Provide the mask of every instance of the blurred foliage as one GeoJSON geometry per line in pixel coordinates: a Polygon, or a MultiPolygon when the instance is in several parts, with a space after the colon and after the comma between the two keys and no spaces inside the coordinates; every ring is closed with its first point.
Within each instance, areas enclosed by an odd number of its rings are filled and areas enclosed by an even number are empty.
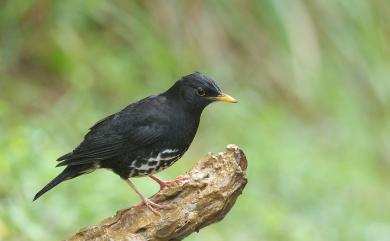
{"type": "MultiPolygon", "coordinates": [[[[390,0],[308,0],[176,1],[74,0],[62,1],[2,0],[0,6],[0,240],[57,240],[65,238],[82,227],[96,222],[120,209],[138,203],[139,199],[118,177],[104,170],[62,184],[36,202],[31,202],[33,195],[61,170],[54,168],[56,157],[69,151],[80,142],[87,129],[97,120],[120,109],[139,98],[165,90],[181,76],[197,70],[206,73],[217,81],[223,90],[240,100],[238,105],[213,104],[205,110],[197,137],[187,154],[171,168],[158,175],[167,180],[181,174],[208,151],[220,151],[229,143],[236,143],[245,150],[249,163],[247,188],[227,217],[221,222],[190,236],[187,240],[281,240],[302,241],[361,240],[374,241],[390,240],[390,124],[389,120],[390,98],[390,0]]],[[[134,180],[145,194],[150,195],[157,191],[158,186],[146,177],[134,180]]]]}

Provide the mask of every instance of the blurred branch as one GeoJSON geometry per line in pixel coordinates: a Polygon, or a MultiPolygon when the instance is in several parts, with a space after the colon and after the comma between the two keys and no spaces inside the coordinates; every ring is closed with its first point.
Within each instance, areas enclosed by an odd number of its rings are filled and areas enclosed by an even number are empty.
{"type": "Polygon", "coordinates": [[[97,241],[105,240],[181,240],[192,233],[215,222],[222,220],[232,207],[247,183],[246,174],[247,161],[243,152],[236,145],[229,145],[225,152],[214,155],[210,154],[196,164],[188,173],[189,180],[184,184],[175,186],[164,190],[152,198],[154,202],[174,205],[174,209],[168,209],[160,210],[161,216],[155,215],[145,207],[137,208],[133,207],[118,211],[115,216],[107,218],[98,224],[87,227],[82,229],[68,240],[72,241],[91,240],[97,241]]]}

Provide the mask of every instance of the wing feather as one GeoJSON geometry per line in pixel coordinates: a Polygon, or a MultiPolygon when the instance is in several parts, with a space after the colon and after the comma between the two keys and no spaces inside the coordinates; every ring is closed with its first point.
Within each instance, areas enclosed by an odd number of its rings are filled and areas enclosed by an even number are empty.
{"type": "Polygon", "coordinates": [[[145,113],[139,111],[138,105],[145,103],[153,99],[149,98],[128,106],[123,110],[117,113],[104,118],[93,125],[85,136],[83,142],[75,149],[71,152],[64,155],[56,160],[61,162],[56,166],[77,165],[91,163],[112,158],[121,155],[125,152],[131,151],[159,140],[168,130],[167,125],[157,117],[155,112],[149,112],[145,113]]]}

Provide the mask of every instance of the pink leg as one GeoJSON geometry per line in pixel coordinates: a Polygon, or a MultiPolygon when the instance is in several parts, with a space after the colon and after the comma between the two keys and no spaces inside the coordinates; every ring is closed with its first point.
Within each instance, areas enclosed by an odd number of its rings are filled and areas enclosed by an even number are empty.
{"type": "Polygon", "coordinates": [[[167,205],[163,205],[157,204],[144,197],[138,190],[132,182],[128,179],[124,179],[127,184],[139,195],[142,201],[139,205],[135,206],[138,208],[144,205],[150,210],[157,215],[160,215],[160,213],[152,207],[163,209],[164,208],[171,208],[171,206],[167,205]]]}
{"type": "Polygon", "coordinates": [[[153,175],[148,176],[155,181],[160,185],[160,189],[159,191],[163,190],[166,186],[167,187],[173,186],[189,179],[188,177],[181,176],[171,181],[167,181],[167,182],[160,179],[153,175]]]}

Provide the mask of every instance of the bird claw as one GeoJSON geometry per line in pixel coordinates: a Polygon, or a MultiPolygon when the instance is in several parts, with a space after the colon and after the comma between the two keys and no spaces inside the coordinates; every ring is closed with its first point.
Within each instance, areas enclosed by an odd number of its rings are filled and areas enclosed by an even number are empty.
{"type": "Polygon", "coordinates": [[[145,205],[147,208],[155,214],[159,216],[161,216],[161,213],[154,208],[163,209],[172,209],[173,207],[172,205],[164,204],[159,204],[155,203],[152,201],[148,199],[146,199],[141,202],[143,203],[138,204],[136,207],[136,208],[140,208],[145,205]]]}
{"type": "Polygon", "coordinates": [[[189,179],[189,177],[184,176],[180,176],[175,179],[171,181],[169,181],[163,182],[165,181],[159,182],[160,186],[160,190],[159,191],[163,190],[166,187],[170,187],[175,185],[180,184],[185,181],[189,179]]]}

